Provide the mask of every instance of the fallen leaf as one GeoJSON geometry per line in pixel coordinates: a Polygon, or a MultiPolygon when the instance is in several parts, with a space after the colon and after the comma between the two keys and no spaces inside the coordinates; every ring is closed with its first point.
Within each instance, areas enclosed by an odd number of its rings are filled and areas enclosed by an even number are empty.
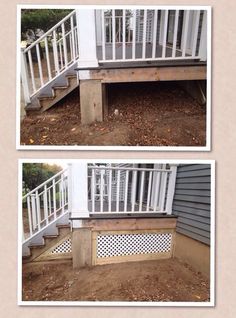
{"type": "Polygon", "coordinates": [[[201,297],[197,295],[194,296],[198,299],[201,299],[201,297]]]}

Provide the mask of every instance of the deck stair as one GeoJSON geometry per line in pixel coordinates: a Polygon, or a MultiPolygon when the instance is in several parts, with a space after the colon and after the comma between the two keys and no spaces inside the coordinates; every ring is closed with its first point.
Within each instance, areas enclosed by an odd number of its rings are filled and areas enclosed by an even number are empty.
{"type": "Polygon", "coordinates": [[[47,258],[52,259],[62,256],[70,257],[71,253],[70,222],[70,214],[68,210],[68,172],[65,168],[32,190],[22,197],[23,218],[22,227],[22,254],[24,261],[32,261],[39,258],[43,259],[47,258]]]}
{"type": "Polygon", "coordinates": [[[41,89],[39,93],[34,96],[31,101],[25,108],[26,112],[29,113],[36,111],[44,112],[53,106],[76,88],[77,88],[79,84],[75,70],[76,66],[75,62],[70,68],[63,73],[59,74],[61,75],[45,87],[41,89]]]}
{"type": "Polygon", "coordinates": [[[41,261],[58,259],[59,258],[67,259],[71,259],[71,240],[70,242],[71,236],[71,228],[69,223],[64,223],[62,224],[58,223],[54,229],[53,234],[45,234],[50,232],[49,230],[43,235],[41,236],[41,240],[38,239],[36,242],[33,242],[28,245],[28,254],[23,254],[23,262],[41,261]],[[63,244],[68,247],[59,249],[63,244]]]}

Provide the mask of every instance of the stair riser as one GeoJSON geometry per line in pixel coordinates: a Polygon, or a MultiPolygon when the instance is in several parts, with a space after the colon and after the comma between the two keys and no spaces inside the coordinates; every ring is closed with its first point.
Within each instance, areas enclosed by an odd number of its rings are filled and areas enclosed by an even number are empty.
{"type": "Polygon", "coordinates": [[[70,228],[58,228],[59,235],[62,237],[66,236],[67,235],[71,232],[70,228]]]}

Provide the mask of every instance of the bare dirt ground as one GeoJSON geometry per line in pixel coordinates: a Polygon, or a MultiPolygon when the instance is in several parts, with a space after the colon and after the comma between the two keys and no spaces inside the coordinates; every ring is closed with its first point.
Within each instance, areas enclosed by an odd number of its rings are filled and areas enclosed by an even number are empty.
{"type": "Polygon", "coordinates": [[[73,270],[71,262],[41,263],[29,263],[23,265],[23,292],[22,299],[26,301],[130,301],[161,301],[165,302],[172,301],[192,301],[196,302],[203,301],[209,301],[209,282],[201,273],[194,271],[191,267],[176,258],[164,260],[124,263],[82,268],[83,269],[73,270]]]}
{"type": "Polygon", "coordinates": [[[21,144],[30,145],[113,145],[140,146],[204,146],[206,143],[206,106],[201,106],[175,83],[160,82],[158,83],[145,83],[115,84],[109,86],[109,113],[103,122],[84,126],[80,124],[79,89],[77,89],[56,105],[44,113],[31,115],[25,118],[21,124],[21,144]],[[117,108],[119,115],[114,115],[117,108]]]}

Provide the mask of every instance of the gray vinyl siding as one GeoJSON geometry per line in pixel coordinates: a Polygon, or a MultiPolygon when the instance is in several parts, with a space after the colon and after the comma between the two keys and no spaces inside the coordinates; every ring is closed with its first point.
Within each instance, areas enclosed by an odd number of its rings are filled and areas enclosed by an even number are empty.
{"type": "Polygon", "coordinates": [[[175,194],[174,197],[172,210],[174,215],[178,216],[176,231],[206,244],[210,245],[210,219],[211,187],[211,168],[210,164],[191,164],[183,165],[178,166],[177,171],[175,194]]]}

